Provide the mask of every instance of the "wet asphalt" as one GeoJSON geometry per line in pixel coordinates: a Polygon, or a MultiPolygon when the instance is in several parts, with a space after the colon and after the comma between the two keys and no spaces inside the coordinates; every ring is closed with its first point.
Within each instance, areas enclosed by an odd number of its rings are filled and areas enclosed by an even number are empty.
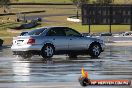
{"type": "MultiPolygon", "coordinates": [[[[5,46],[0,48],[0,88],[63,88],[82,88],[79,83],[78,79],[81,75],[81,68],[84,67],[85,71],[88,71],[90,80],[91,79],[126,79],[131,80],[132,78],[132,46],[114,46],[110,45],[106,47],[105,51],[101,54],[99,58],[91,58],[88,56],[80,56],[79,55],[77,59],[71,59],[67,57],[69,56],[63,55],[56,55],[51,59],[53,60],[45,60],[41,57],[39,56],[35,56],[30,59],[28,59],[24,60],[15,56],[13,56],[9,46],[5,46]]],[[[132,86],[88,86],[88,88],[132,88],[132,86]]]]}

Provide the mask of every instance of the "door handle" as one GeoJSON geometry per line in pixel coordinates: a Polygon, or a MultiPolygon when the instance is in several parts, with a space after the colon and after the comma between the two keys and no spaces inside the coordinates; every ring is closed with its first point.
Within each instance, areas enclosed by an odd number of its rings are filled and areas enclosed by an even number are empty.
{"type": "Polygon", "coordinates": [[[52,39],[55,40],[55,38],[52,39]]]}
{"type": "Polygon", "coordinates": [[[70,40],[72,40],[71,38],[70,40]]]}

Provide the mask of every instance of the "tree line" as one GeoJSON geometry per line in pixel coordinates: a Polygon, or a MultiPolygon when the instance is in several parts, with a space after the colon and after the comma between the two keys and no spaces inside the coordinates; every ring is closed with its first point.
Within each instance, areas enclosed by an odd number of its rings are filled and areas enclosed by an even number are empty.
{"type": "MultiPolygon", "coordinates": [[[[73,3],[77,8],[77,18],[78,16],[78,9],[84,4],[90,3],[90,0],[71,0],[73,3]]],[[[14,0],[0,0],[0,7],[2,7],[4,12],[5,14],[9,8],[10,3],[14,0]]],[[[109,4],[114,2],[114,0],[97,0],[92,3],[101,4],[109,4]]],[[[17,1],[19,0],[15,0],[13,1],[17,1]]]]}

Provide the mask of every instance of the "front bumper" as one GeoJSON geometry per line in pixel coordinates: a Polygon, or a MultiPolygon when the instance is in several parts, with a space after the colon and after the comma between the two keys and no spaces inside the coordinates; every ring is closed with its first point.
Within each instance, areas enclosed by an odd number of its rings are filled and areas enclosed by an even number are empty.
{"type": "Polygon", "coordinates": [[[106,45],[103,43],[101,44],[102,52],[105,50],[106,45]]]}
{"type": "Polygon", "coordinates": [[[41,51],[31,50],[29,51],[13,51],[13,55],[41,55],[41,51]]]}

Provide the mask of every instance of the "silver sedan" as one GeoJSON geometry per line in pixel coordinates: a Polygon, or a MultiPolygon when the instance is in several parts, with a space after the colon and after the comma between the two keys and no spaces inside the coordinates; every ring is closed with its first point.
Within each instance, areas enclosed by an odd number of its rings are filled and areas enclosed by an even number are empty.
{"type": "Polygon", "coordinates": [[[50,58],[54,55],[59,54],[65,54],[69,55],[70,58],[74,58],[78,56],[76,55],[88,54],[92,57],[98,57],[103,50],[104,52],[105,45],[103,41],[98,39],[84,36],[75,30],[71,28],[67,27],[42,27],[44,28],[40,28],[36,29],[24,34],[23,36],[18,36],[13,38],[13,44],[11,48],[11,51],[12,49],[14,55],[18,55],[24,58],[28,58],[34,55],[40,55],[44,58],[50,58]]]}

